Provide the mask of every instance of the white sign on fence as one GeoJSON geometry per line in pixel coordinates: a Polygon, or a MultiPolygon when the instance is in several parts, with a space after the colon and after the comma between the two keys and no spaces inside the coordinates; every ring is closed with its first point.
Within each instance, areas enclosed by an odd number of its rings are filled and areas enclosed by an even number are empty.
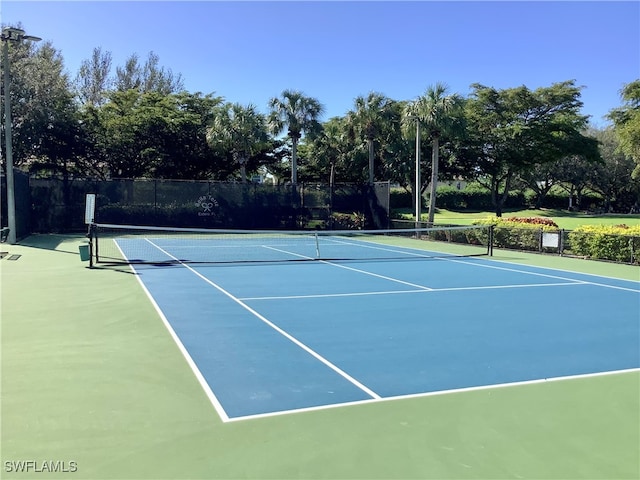
{"type": "Polygon", "coordinates": [[[544,247],[555,248],[559,248],[559,233],[555,233],[551,232],[549,233],[543,233],[542,240],[542,246],[544,247]]]}

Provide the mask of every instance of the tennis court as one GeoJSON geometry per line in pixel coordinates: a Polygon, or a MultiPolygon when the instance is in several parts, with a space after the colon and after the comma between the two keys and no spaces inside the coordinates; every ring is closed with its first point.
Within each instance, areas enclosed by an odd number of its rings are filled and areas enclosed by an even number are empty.
{"type": "MultiPolygon", "coordinates": [[[[410,257],[378,249],[377,258],[318,260],[266,260],[260,256],[244,262],[231,261],[229,255],[197,262],[193,248],[177,247],[177,237],[145,234],[144,249],[127,252],[140,262],[130,265],[108,259],[90,268],[78,259],[78,248],[87,242],[83,236],[34,235],[7,249],[0,265],[2,280],[2,478],[44,478],[44,466],[57,469],[56,478],[109,479],[317,478],[352,479],[638,478],[640,463],[638,456],[640,410],[637,320],[640,312],[638,267],[497,250],[493,255],[451,257],[427,243],[410,257]],[[145,264],[144,256],[158,250],[149,239],[168,252],[145,264]]],[[[109,255],[108,244],[115,246],[114,236],[100,238],[101,253],[109,255]]],[[[387,246],[411,243],[410,239],[386,238],[387,246]]]]}
{"type": "MultiPolygon", "coordinates": [[[[225,237],[161,234],[151,231],[102,239],[100,249],[106,252],[112,243],[131,266],[223,422],[309,410],[476,389],[631,371],[640,368],[639,284],[634,282],[554,270],[505,264],[485,256],[476,257],[428,250],[419,234],[396,238],[341,234],[323,235],[229,234],[225,237]]],[[[486,252],[485,246],[473,244],[467,254],[486,252]]]]}

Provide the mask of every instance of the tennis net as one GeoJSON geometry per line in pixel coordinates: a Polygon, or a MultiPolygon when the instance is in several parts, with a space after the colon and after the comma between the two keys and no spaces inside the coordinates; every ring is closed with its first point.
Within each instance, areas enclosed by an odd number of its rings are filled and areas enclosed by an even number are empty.
{"type": "Polygon", "coordinates": [[[455,256],[491,255],[491,226],[467,226],[380,230],[300,231],[234,230],[179,228],[101,224],[93,224],[89,232],[92,263],[164,264],[311,261],[381,260],[414,259],[455,256]]]}

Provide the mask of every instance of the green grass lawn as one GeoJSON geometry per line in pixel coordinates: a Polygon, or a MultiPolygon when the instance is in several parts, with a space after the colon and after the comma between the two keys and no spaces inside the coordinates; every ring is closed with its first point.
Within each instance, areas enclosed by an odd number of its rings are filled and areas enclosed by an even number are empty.
{"type": "MultiPolygon", "coordinates": [[[[640,225],[640,214],[613,214],[595,215],[556,209],[526,209],[522,210],[506,210],[503,214],[504,219],[512,216],[523,217],[543,217],[552,219],[561,229],[572,230],[583,225],[592,225],[596,224],[607,225],[614,225],[625,224],[629,226],[640,225]]],[[[442,209],[438,209],[435,216],[435,224],[453,224],[466,225],[471,224],[475,221],[496,215],[494,211],[481,211],[461,212],[442,209]]],[[[399,209],[394,212],[409,220],[414,219],[410,209],[399,209]]],[[[421,217],[424,222],[428,218],[425,212],[421,217]]]]}

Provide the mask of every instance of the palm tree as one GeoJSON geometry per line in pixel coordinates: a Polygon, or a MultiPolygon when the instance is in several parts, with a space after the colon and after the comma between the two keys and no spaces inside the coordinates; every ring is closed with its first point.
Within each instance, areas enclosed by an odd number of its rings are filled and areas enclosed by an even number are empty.
{"type": "Polygon", "coordinates": [[[390,107],[392,102],[388,97],[376,92],[371,92],[366,97],[362,96],[358,96],[355,100],[355,110],[348,112],[347,116],[352,128],[361,136],[365,137],[368,145],[369,163],[369,175],[368,180],[369,184],[374,184],[374,142],[380,133],[390,113],[390,107]]]}
{"type": "Polygon", "coordinates": [[[434,220],[436,201],[436,190],[438,178],[439,150],[439,140],[442,135],[454,133],[459,125],[459,114],[462,104],[462,97],[456,94],[446,95],[448,88],[445,84],[436,82],[435,86],[428,87],[424,95],[418,97],[415,101],[408,105],[405,113],[416,118],[419,125],[424,128],[425,132],[432,142],[432,168],[429,211],[428,216],[428,223],[433,224],[434,220]]]}
{"type": "Polygon", "coordinates": [[[207,130],[207,140],[210,145],[231,153],[235,162],[240,165],[242,183],[246,183],[246,167],[248,160],[262,149],[269,139],[265,118],[259,113],[254,105],[243,106],[238,103],[227,103],[214,118],[207,130]]]}
{"type": "Polygon", "coordinates": [[[350,150],[350,145],[348,141],[344,117],[333,117],[322,125],[322,131],[313,141],[309,143],[310,149],[310,155],[321,171],[325,171],[329,166],[329,183],[332,188],[335,184],[336,170],[339,165],[344,166],[350,150]]]}
{"type": "Polygon", "coordinates": [[[269,115],[268,122],[270,130],[276,135],[281,133],[286,127],[292,143],[292,148],[291,161],[292,165],[291,174],[291,184],[297,185],[297,145],[303,133],[308,134],[312,134],[320,130],[321,126],[318,120],[324,112],[324,107],[319,101],[314,98],[308,97],[299,91],[289,90],[284,90],[280,98],[274,97],[269,102],[269,107],[271,111],[269,115]]]}

